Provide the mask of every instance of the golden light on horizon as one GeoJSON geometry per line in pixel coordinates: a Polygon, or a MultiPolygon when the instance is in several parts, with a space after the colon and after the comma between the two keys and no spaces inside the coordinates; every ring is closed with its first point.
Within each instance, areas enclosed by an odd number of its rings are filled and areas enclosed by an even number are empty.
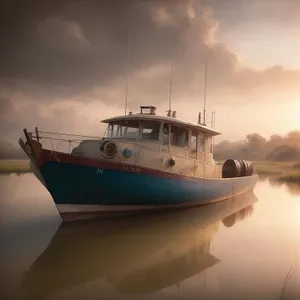
{"type": "Polygon", "coordinates": [[[300,98],[298,101],[298,104],[296,104],[295,108],[296,114],[297,112],[300,116],[300,98]]]}
{"type": "Polygon", "coordinates": [[[300,131],[300,97],[296,102],[296,103],[295,107],[294,112],[296,122],[295,126],[297,130],[298,128],[300,131]]]}
{"type": "MultiPolygon", "coordinates": [[[[297,220],[296,218],[297,221],[296,222],[299,227],[300,227],[300,205],[298,205],[296,209],[296,216],[297,220]]],[[[300,240],[299,241],[300,243],[300,240]]]]}

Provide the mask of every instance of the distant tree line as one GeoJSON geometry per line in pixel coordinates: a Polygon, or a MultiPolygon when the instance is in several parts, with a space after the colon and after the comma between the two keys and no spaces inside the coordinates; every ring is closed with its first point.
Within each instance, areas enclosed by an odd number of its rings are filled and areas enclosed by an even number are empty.
{"type": "Polygon", "coordinates": [[[290,132],[283,136],[278,134],[274,134],[268,139],[266,139],[257,133],[248,134],[244,140],[235,142],[231,142],[227,140],[221,142],[214,146],[214,156],[216,160],[224,160],[229,158],[238,159],[254,160],[287,161],[291,161],[300,160],[300,131],[295,130],[290,132]]]}

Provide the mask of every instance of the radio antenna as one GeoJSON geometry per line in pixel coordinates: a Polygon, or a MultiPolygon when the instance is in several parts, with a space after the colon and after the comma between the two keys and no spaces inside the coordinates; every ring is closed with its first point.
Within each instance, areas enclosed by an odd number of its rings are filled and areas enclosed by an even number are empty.
{"type": "Polygon", "coordinates": [[[127,58],[127,62],[125,78],[125,117],[127,113],[128,93],[128,72],[130,59],[131,45],[131,30],[129,27],[128,34],[128,47],[127,58]]]}
{"type": "Polygon", "coordinates": [[[171,116],[172,110],[171,111],[171,106],[172,90],[172,85],[173,69],[173,56],[171,57],[170,68],[170,75],[169,90],[169,105],[168,116],[171,116]]]}
{"type": "Polygon", "coordinates": [[[207,62],[205,65],[204,83],[204,101],[203,116],[203,125],[206,125],[206,98],[207,82],[207,62]]]}

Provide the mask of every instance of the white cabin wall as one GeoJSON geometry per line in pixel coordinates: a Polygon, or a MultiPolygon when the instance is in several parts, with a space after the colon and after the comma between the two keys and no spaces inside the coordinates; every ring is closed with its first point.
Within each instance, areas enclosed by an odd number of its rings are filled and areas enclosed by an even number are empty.
{"type": "Polygon", "coordinates": [[[152,169],[160,169],[163,163],[164,157],[164,153],[159,151],[158,148],[156,151],[152,149],[150,149],[142,145],[136,147],[140,148],[138,150],[138,152],[137,165],[152,169]]]}
{"type": "Polygon", "coordinates": [[[188,130],[189,144],[187,147],[170,146],[170,139],[171,125],[168,123],[169,134],[168,136],[169,140],[168,145],[163,145],[163,122],[161,122],[159,138],[157,141],[153,140],[141,140],[141,134],[138,140],[108,139],[114,141],[118,146],[118,153],[113,159],[107,159],[101,154],[100,149],[101,140],[87,140],[82,142],[76,150],[79,151],[78,155],[94,159],[99,159],[112,162],[133,165],[179,174],[204,178],[221,178],[222,174],[220,166],[216,166],[214,162],[212,153],[210,153],[211,139],[211,135],[207,134],[204,135],[204,149],[201,149],[200,140],[200,133],[198,131],[196,152],[192,154],[191,147],[192,128],[188,130]],[[132,156],[127,158],[122,154],[126,148],[132,149],[132,156]],[[171,158],[175,158],[175,165],[171,167],[169,163],[171,158]]]}
{"type": "Polygon", "coordinates": [[[200,162],[198,161],[194,164],[196,165],[195,170],[194,176],[198,177],[205,178],[205,168],[206,164],[204,162],[200,162]]]}

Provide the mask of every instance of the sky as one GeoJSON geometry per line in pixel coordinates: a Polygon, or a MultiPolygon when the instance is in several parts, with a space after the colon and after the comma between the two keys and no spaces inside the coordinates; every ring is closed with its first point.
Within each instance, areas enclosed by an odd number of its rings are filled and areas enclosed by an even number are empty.
{"type": "Polygon", "coordinates": [[[204,67],[208,63],[207,106],[207,118],[210,122],[211,111],[216,111],[216,129],[222,133],[218,140],[242,140],[246,134],[256,132],[267,138],[274,133],[285,134],[300,127],[300,1],[294,0],[193,0],[104,0],[100,1],[92,0],[2,0],[0,6],[0,140],[17,145],[17,140],[26,126],[31,131],[36,125],[42,130],[102,136],[105,126],[99,121],[112,116],[124,114],[125,92],[125,75],[128,79],[128,110],[138,113],[140,105],[157,105],[158,113],[165,114],[168,108],[170,69],[173,60],[172,99],[172,109],[177,111],[177,117],[197,123],[198,112],[203,110],[204,78],[204,67]]]}

